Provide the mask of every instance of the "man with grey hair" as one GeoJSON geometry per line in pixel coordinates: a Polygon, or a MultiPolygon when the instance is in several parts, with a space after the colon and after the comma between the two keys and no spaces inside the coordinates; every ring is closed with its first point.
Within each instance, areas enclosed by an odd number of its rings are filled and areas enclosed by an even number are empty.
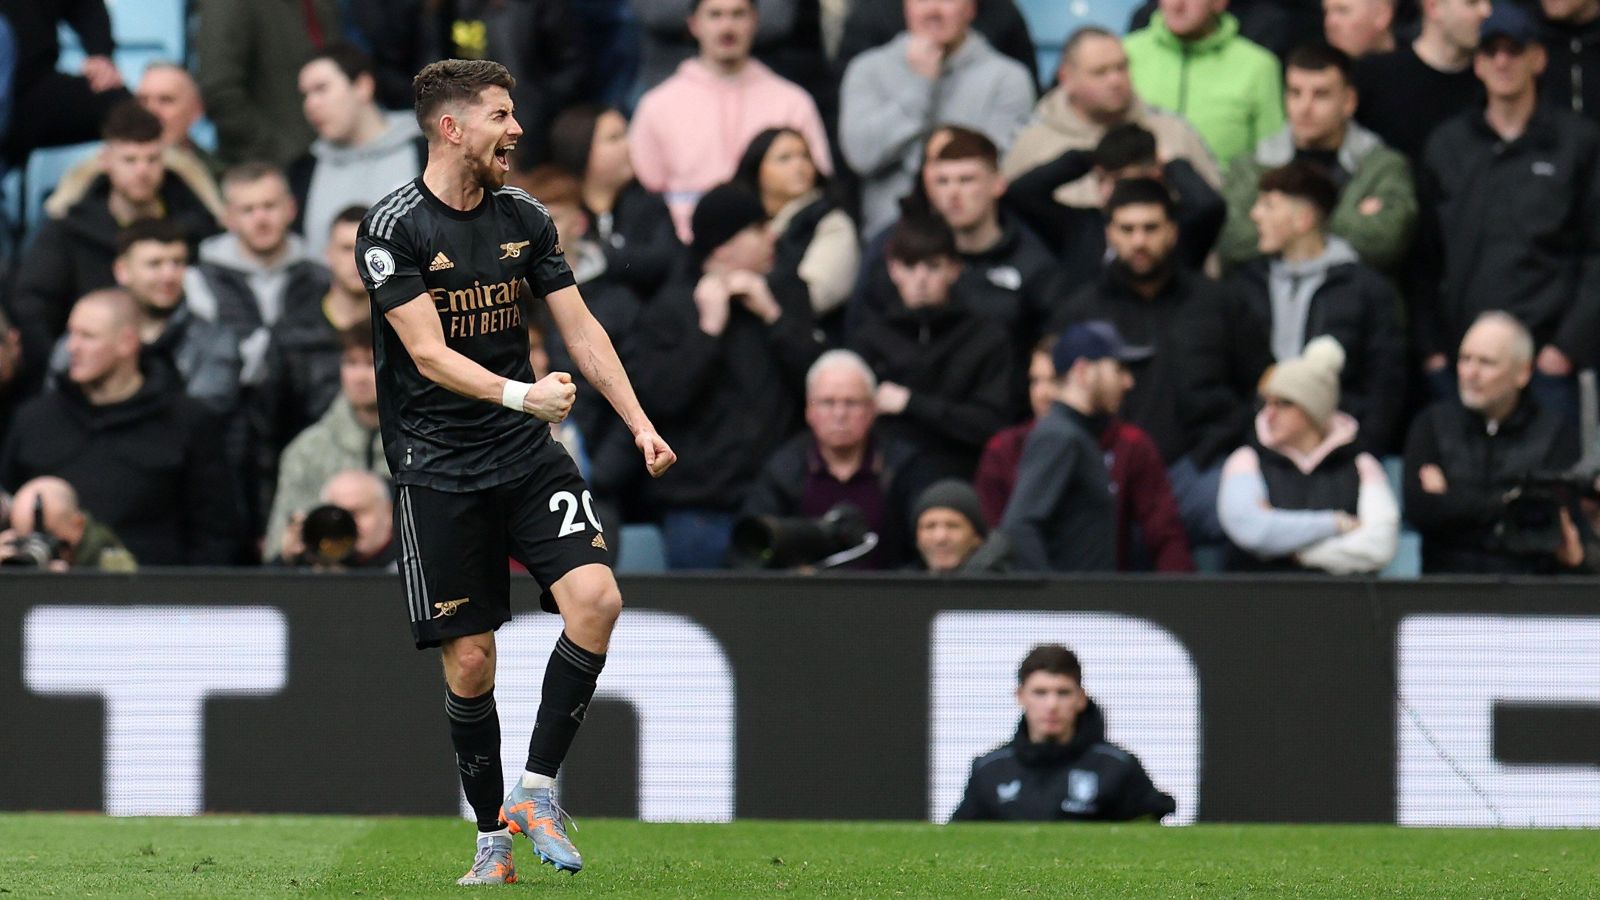
{"type": "MultiPolygon", "coordinates": [[[[319,496],[321,504],[342,510],[350,516],[355,526],[354,542],[340,562],[329,567],[318,567],[326,572],[362,568],[396,569],[398,549],[393,540],[393,495],[387,480],[370,471],[358,468],[339,471],[330,477],[322,487],[319,496]]],[[[307,557],[303,530],[306,516],[300,515],[292,519],[282,536],[281,552],[283,561],[303,560],[307,557]]]]}
{"type": "Polygon", "coordinates": [[[875,431],[877,379],[865,361],[853,351],[837,349],[823,353],[807,372],[805,418],[809,428],[784,443],[768,460],[746,498],[742,515],[817,518],[843,502],[861,509],[869,528],[880,536],[879,547],[849,567],[866,569],[898,568],[911,560],[911,504],[933,476],[922,472],[916,447],[875,431]]]}
{"type": "Polygon", "coordinates": [[[1580,565],[1584,555],[1571,512],[1553,497],[1544,498],[1525,481],[1531,474],[1567,471],[1579,458],[1578,440],[1569,421],[1555,410],[1543,408],[1527,393],[1535,358],[1533,337],[1522,323],[1506,312],[1495,310],[1479,314],[1461,342],[1457,360],[1458,396],[1440,400],[1413,421],[1405,449],[1404,511],[1423,538],[1423,573],[1551,573],[1580,565]]]}

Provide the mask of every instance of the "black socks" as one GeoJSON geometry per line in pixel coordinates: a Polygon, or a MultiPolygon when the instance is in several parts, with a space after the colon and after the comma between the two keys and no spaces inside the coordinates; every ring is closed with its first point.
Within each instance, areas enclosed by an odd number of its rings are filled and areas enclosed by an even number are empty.
{"type": "Polygon", "coordinates": [[[504,788],[500,753],[501,734],[493,690],[477,697],[465,698],[456,695],[447,688],[446,707],[462,785],[467,799],[475,814],[479,832],[496,831],[503,827],[499,822],[499,812],[504,788]]]}
{"type": "Polygon", "coordinates": [[[578,646],[563,632],[559,638],[548,662],[543,681],[541,702],[530,744],[527,772],[554,777],[565,758],[594,694],[598,677],[605,663],[605,655],[592,653],[578,646]]]}

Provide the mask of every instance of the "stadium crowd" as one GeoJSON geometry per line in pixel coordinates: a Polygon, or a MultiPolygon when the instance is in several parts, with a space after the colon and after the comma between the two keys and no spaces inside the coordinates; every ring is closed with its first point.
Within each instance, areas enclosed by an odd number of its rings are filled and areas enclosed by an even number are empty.
{"type": "Polygon", "coordinates": [[[98,139],[99,149],[62,174],[37,218],[23,210],[0,284],[1,561],[114,568],[179,565],[392,566],[395,554],[374,384],[371,313],[353,249],[366,206],[421,171],[428,150],[411,109],[410,75],[437,57],[497,58],[513,71],[520,137],[510,179],[547,206],[585,299],[616,342],[642,400],[681,460],[663,479],[648,479],[621,424],[580,376],[548,320],[529,318],[535,371],[574,371],[580,399],[557,435],[578,460],[608,523],[655,523],[672,569],[728,566],[734,524],[749,516],[821,518],[849,503],[880,542],[850,567],[936,571],[1271,571],[1381,572],[1414,532],[1424,572],[1562,573],[1600,569],[1583,477],[1557,478],[1600,452],[1580,445],[1581,378],[1600,350],[1600,0],[1235,0],[1151,0],[1122,33],[1089,25],[1063,36],[1053,84],[1038,84],[1036,40],[1015,0],[201,0],[179,56],[119,73],[113,21],[102,0],[0,0],[0,165],[22,173],[31,154],[98,139]],[[81,61],[62,66],[61,25],[82,44],[81,61]]]}

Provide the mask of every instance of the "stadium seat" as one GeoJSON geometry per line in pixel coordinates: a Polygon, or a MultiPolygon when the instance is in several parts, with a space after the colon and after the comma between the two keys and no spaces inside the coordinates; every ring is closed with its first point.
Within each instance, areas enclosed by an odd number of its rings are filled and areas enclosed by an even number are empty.
{"type": "Polygon", "coordinates": [[[118,44],[149,46],[163,48],[166,57],[178,62],[184,58],[186,13],[184,0],[107,0],[106,4],[112,21],[113,33],[118,44]]]}
{"type": "Polygon", "coordinates": [[[616,571],[623,573],[653,573],[667,571],[667,564],[664,538],[659,528],[651,524],[633,524],[621,526],[621,545],[618,549],[616,571]]]}
{"type": "Polygon", "coordinates": [[[81,160],[97,152],[100,146],[99,141],[35,150],[30,155],[21,182],[21,199],[23,204],[19,224],[30,233],[36,231],[43,221],[43,204],[64,174],[81,160]]]}
{"type": "Polygon", "coordinates": [[[1097,25],[1117,34],[1122,34],[1134,10],[1141,5],[1139,0],[1019,0],[1018,4],[1027,22],[1030,34],[1035,44],[1040,81],[1046,85],[1053,85],[1061,49],[1067,38],[1078,29],[1087,25],[1097,25]]]}

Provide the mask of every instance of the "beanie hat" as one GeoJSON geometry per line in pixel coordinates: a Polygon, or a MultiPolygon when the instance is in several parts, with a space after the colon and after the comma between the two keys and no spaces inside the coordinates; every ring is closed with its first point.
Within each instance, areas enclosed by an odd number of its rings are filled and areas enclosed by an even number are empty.
{"type": "Polygon", "coordinates": [[[1300,357],[1283,361],[1270,369],[1262,385],[1262,394],[1288,400],[1302,409],[1319,428],[1324,428],[1338,406],[1340,376],[1345,360],[1344,350],[1336,339],[1326,334],[1307,342],[1300,357]]]}
{"type": "Polygon", "coordinates": [[[969,483],[955,479],[945,479],[932,484],[919,495],[914,506],[913,522],[919,521],[923,513],[931,509],[944,508],[954,510],[968,520],[981,538],[987,535],[988,525],[983,516],[979,498],[975,490],[969,483]]]}
{"type": "Polygon", "coordinates": [[[748,189],[732,184],[723,184],[712,189],[702,196],[694,209],[691,221],[693,236],[691,247],[696,259],[703,261],[717,249],[748,227],[765,222],[768,217],[760,198],[748,189]]]}

